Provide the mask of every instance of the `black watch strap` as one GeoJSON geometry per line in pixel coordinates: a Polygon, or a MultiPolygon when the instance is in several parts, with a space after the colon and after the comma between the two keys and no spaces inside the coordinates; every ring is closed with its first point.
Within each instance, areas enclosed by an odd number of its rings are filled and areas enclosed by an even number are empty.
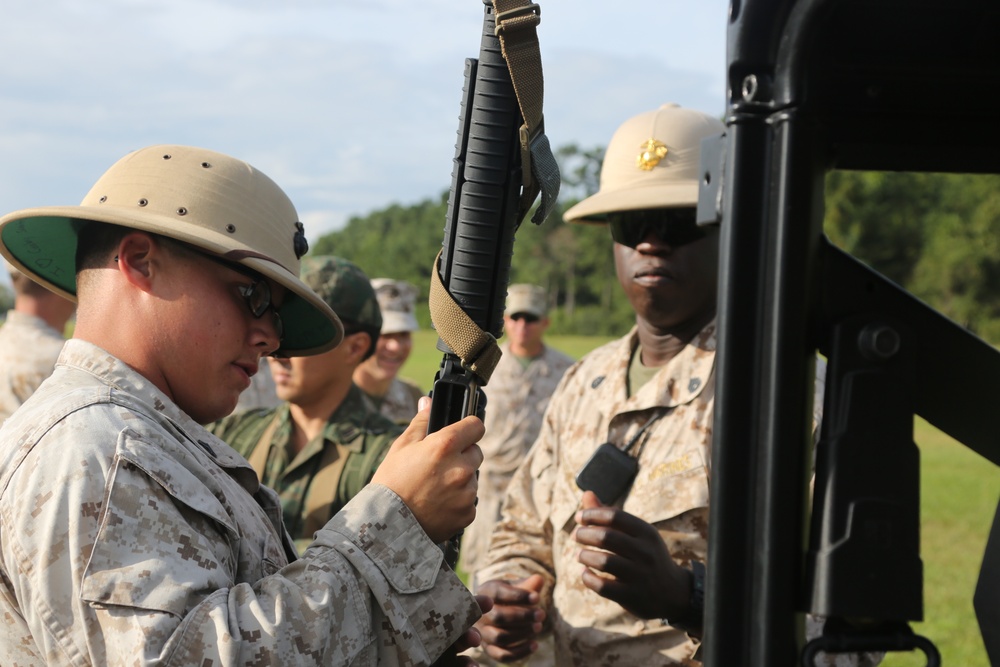
{"type": "Polygon", "coordinates": [[[704,563],[697,561],[691,561],[691,568],[692,573],[691,582],[691,588],[688,609],[683,616],[674,620],[663,619],[670,626],[689,632],[701,632],[703,624],[705,589],[705,577],[706,569],[704,563]]]}

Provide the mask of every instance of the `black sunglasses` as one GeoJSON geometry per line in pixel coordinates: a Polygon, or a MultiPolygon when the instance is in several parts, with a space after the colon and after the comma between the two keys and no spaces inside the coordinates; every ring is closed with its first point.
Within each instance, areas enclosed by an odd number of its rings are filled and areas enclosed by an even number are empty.
{"type": "Polygon", "coordinates": [[[531,324],[540,321],[540,319],[537,315],[522,312],[518,312],[511,315],[510,318],[515,321],[523,319],[527,324],[531,324]]]}
{"type": "Polygon", "coordinates": [[[696,208],[660,208],[607,213],[607,220],[613,241],[635,249],[652,231],[662,242],[672,247],[682,246],[704,238],[708,235],[708,231],[696,223],[696,208]]]}

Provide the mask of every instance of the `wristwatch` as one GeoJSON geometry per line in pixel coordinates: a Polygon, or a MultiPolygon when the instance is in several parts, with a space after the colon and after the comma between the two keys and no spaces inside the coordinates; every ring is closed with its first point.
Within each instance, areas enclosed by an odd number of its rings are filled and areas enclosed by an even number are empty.
{"type": "Polygon", "coordinates": [[[691,588],[688,608],[683,616],[674,620],[664,619],[666,624],[689,633],[701,633],[703,625],[705,586],[705,577],[706,569],[704,563],[697,561],[691,561],[691,588]]]}

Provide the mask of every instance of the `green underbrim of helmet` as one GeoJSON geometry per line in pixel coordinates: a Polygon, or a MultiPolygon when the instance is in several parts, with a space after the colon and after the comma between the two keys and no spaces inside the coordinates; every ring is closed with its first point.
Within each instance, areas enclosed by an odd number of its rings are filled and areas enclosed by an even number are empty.
{"type": "MultiPolygon", "coordinates": [[[[0,229],[0,239],[8,257],[14,266],[49,289],[76,302],[75,260],[78,232],[82,220],[59,216],[34,216],[11,221],[0,229]]],[[[334,323],[307,301],[290,290],[279,312],[284,328],[284,337],[278,354],[286,356],[304,356],[332,349],[331,341],[339,342],[342,336],[334,323]]]]}
{"type": "Polygon", "coordinates": [[[0,240],[21,267],[17,267],[50,289],[75,300],[76,293],[75,270],[75,256],[77,244],[78,222],[64,217],[37,217],[18,220],[4,226],[0,232],[0,240]],[[38,243],[36,229],[44,228],[44,245],[38,243]]]}

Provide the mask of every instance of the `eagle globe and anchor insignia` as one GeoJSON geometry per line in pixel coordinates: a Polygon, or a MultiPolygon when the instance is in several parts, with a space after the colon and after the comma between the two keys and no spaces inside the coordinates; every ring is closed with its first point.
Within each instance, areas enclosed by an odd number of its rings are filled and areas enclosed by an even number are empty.
{"type": "Polygon", "coordinates": [[[646,171],[652,170],[668,153],[668,149],[665,144],[655,139],[650,138],[640,146],[641,151],[637,158],[636,164],[639,169],[646,171]]]}

